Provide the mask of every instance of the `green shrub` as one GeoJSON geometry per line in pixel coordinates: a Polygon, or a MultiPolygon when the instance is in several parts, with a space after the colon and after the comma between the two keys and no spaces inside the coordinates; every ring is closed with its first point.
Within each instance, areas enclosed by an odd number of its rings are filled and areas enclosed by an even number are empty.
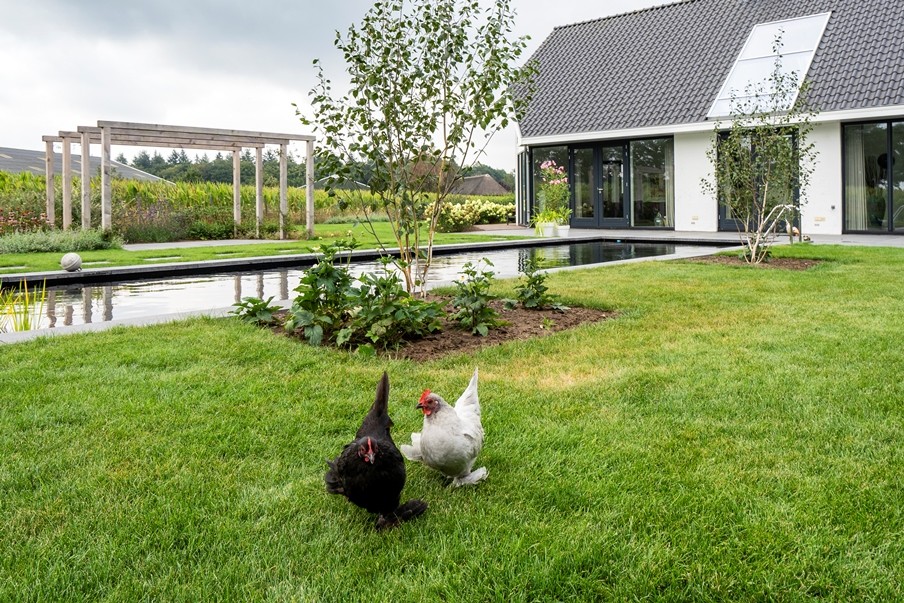
{"type": "Polygon", "coordinates": [[[114,235],[106,234],[96,228],[91,230],[52,230],[36,231],[25,233],[16,233],[0,237],[0,253],[6,254],[25,253],[57,252],[63,253],[118,248],[122,246],[122,240],[114,235]]]}
{"type": "Polygon", "coordinates": [[[529,259],[522,270],[524,281],[516,285],[517,297],[522,306],[527,309],[540,310],[550,307],[559,311],[566,311],[567,307],[558,303],[556,297],[548,292],[548,287],[545,283],[548,275],[540,271],[540,265],[543,260],[542,254],[529,259]]]}
{"type": "Polygon", "coordinates": [[[408,293],[403,286],[397,273],[390,269],[391,258],[383,258],[383,274],[363,274],[358,278],[359,286],[351,290],[347,300],[350,305],[350,318],[337,335],[337,345],[378,347],[383,349],[396,348],[404,341],[420,338],[441,329],[444,312],[440,304],[417,299],[408,293]]]}
{"type": "Polygon", "coordinates": [[[228,312],[241,320],[259,326],[267,326],[275,324],[277,321],[275,314],[281,310],[281,306],[272,304],[273,296],[265,300],[255,297],[245,297],[239,302],[233,304],[234,309],[228,312]]]}
{"type": "Polygon", "coordinates": [[[485,258],[475,263],[468,262],[463,265],[461,272],[463,278],[455,282],[456,291],[453,297],[452,305],[456,311],[451,318],[457,321],[462,328],[471,330],[472,334],[487,336],[489,329],[502,325],[498,312],[489,303],[497,298],[489,292],[494,272],[485,269],[494,265],[485,258]]]}
{"type": "Polygon", "coordinates": [[[312,345],[333,342],[337,333],[343,326],[344,322],[348,317],[349,307],[348,298],[351,292],[353,278],[349,270],[347,261],[344,265],[336,266],[334,262],[336,254],[342,250],[354,247],[354,243],[338,242],[334,244],[325,244],[321,249],[323,255],[316,265],[307,270],[301,278],[299,286],[295,290],[298,294],[292,304],[285,325],[286,332],[301,331],[304,338],[312,345]]]}

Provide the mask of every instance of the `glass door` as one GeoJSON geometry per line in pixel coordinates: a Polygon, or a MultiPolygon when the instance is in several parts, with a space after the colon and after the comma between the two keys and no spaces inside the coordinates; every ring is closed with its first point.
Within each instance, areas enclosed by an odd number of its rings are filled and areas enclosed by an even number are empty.
{"type": "Polygon", "coordinates": [[[572,156],[572,167],[573,181],[572,198],[573,202],[571,206],[572,212],[570,224],[577,228],[597,228],[601,225],[599,221],[600,211],[600,201],[596,183],[596,174],[597,152],[593,147],[578,147],[573,149],[572,156]]]}
{"type": "Polygon", "coordinates": [[[598,190],[602,207],[601,226],[611,228],[627,228],[629,224],[629,209],[627,205],[626,183],[625,178],[626,149],[625,145],[612,145],[599,147],[598,182],[598,190]]]}
{"type": "Polygon", "coordinates": [[[626,144],[617,145],[574,147],[572,153],[572,172],[573,176],[571,225],[577,228],[625,228],[629,226],[629,213],[625,176],[626,144]]]}

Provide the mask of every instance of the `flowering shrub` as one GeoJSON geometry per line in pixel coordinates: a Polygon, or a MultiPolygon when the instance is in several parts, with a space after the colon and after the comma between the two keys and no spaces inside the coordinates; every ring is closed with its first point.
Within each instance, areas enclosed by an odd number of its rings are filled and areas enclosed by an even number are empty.
{"type": "Polygon", "coordinates": [[[514,205],[474,199],[469,199],[462,203],[447,203],[443,205],[439,217],[437,228],[439,232],[461,232],[476,224],[506,223],[514,220],[514,205]]]}
{"type": "Polygon", "coordinates": [[[25,209],[20,210],[0,208],[0,236],[15,233],[22,233],[43,230],[47,225],[47,219],[45,213],[37,214],[32,211],[25,209]]]}

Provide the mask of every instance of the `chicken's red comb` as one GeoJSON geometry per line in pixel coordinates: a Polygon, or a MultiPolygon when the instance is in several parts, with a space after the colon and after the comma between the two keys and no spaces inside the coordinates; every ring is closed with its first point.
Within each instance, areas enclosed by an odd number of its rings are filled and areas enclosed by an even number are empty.
{"type": "Polygon", "coordinates": [[[419,404],[425,402],[426,398],[431,394],[431,390],[427,389],[425,389],[422,394],[419,400],[419,404]]]}

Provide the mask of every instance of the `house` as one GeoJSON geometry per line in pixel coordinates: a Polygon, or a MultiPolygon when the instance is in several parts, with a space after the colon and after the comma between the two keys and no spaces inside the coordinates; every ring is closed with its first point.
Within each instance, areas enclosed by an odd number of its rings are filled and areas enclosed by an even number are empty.
{"type": "Polygon", "coordinates": [[[782,62],[811,80],[809,99],[818,112],[809,139],[819,152],[808,189],[804,191],[800,224],[804,233],[904,233],[904,34],[904,7],[899,0],[688,0],[555,28],[533,56],[539,67],[536,91],[520,126],[517,197],[518,221],[524,224],[542,206],[541,165],[562,168],[570,186],[571,226],[589,228],[674,229],[684,231],[735,230],[737,226],[700,184],[712,175],[713,167],[706,154],[714,137],[715,125],[729,121],[729,98],[776,60],[771,46],[777,33],[782,31],[782,62]]]}
{"type": "MultiPolygon", "coordinates": [[[[11,173],[29,172],[38,175],[45,175],[45,151],[38,151],[14,148],[0,147],[0,171],[11,173]]],[[[122,163],[110,160],[114,172],[117,176],[127,179],[143,181],[163,181],[159,177],[122,163]]],[[[91,174],[98,174],[101,166],[101,157],[90,156],[91,174]]],[[[54,173],[58,174],[62,173],[62,153],[54,153],[54,173]]],[[[72,158],[77,173],[80,173],[81,156],[73,153],[72,158]]]]}
{"type": "Polygon", "coordinates": [[[489,196],[505,195],[510,193],[489,174],[483,174],[479,175],[469,176],[463,178],[452,187],[450,194],[458,195],[489,196]]]}

